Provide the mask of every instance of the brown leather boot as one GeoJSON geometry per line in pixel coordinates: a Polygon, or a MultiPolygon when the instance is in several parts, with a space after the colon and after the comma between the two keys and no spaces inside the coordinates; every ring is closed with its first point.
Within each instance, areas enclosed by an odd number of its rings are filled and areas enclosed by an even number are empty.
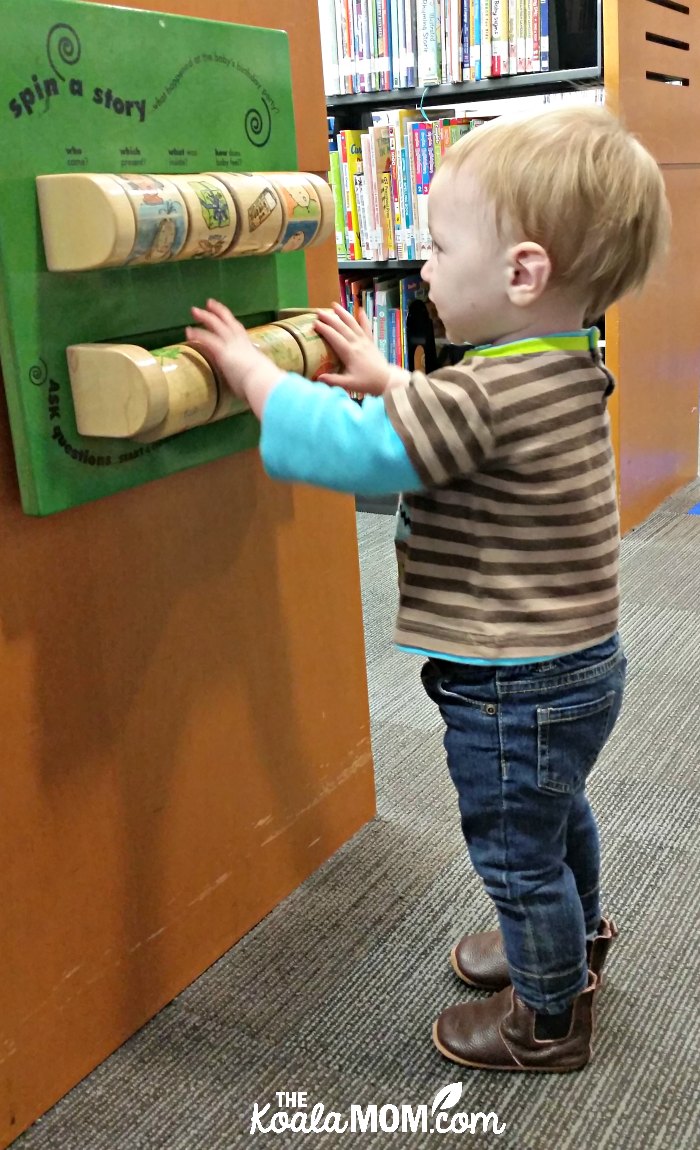
{"type": "Polygon", "coordinates": [[[438,1050],[447,1058],[461,1065],[481,1069],[552,1072],[567,1072],[582,1068],[591,1058],[594,1027],[594,994],[597,984],[597,976],[589,971],[589,983],[586,989],[573,1000],[570,1029],[563,1038],[542,1040],[535,1038],[536,1013],[519,998],[512,987],[508,987],[486,1000],[454,1005],[442,1012],[433,1026],[433,1040],[438,1050]]]}
{"type": "MultiPolygon", "coordinates": [[[[473,935],[465,935],[453,948],[450,955],[450,962],[456,974],[467,984],[477,989],[489,991],[499,991],[511,984],[501,933],[498,929],[473,935]]],[[[602,984],[602,973],[610,945],[619,934],[613,919],[601,918],[598,935],[587,943],[589,969],[598,976],[599,987],[602,984]]]]}

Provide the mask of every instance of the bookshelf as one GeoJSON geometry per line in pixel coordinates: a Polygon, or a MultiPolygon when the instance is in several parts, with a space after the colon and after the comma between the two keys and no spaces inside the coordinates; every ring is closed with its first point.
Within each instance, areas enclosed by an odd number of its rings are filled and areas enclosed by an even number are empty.
{"type": "Polygon", "coordinates": [[[400,88],[384,91],[327,96],[326,101],[328,112],[343,118],[346,114],[355,121],[358,111],[381,107],[418,106],[432,107],[485,99],[507,98],[520,91],[526,94],[531,91],[544,94],[579,90],[583,87],[600,84],[602,79],[602,68],[598,64],[588,67],[550,72],[527,73],[501,77],[489,77],[482,80],[411,88],[400,88]]]}
{"type": "MultiPolygon", "coordinates": [[[[327,113],[335,119],[337,129],[361,128],[370,124],[372,110],[469,107],[472,115],[493,102],[603,87],[605,103],[652,152],[664,173],[674,221],[670,255],[640,296],[630,295],[612,307],[604,318],[606,360],[619,383],[610,405],[623,534],[642,522],[668,495],[696,477],[698,470],[698,380],[700,373],[700,236],[695,224],[700,185],[700,9],[676,0],[550,0],[551,70],[462,82],[380,91],[328,94],[327,113]],[[584,12],[585,20],[576,27],[573,21],[584,12]]],[[[419,268],[423,260],[380,261],[339,259],[340,273],[405,273],[419,268]]]]}

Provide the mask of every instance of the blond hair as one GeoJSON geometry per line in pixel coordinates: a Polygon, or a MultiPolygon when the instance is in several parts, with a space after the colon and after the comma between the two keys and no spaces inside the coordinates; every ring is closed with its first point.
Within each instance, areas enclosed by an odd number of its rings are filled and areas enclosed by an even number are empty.
{"type": "Polygon", "coordinates": [[[469,133],[447,151],[441,168],[458,171],[467,163],[495,210],[499,232],[522,230],[522,238],[541,244],[552,262],[552,284],[569,286],[585,301],[587,321],[593,320],[622,295],[643,284],[654,261],[665,251],[670,225],[670,212],[660,169],[650,153],[608,112],[598,107],[579,106],[548,111],[523,120],[500,120],[469,133]]]}

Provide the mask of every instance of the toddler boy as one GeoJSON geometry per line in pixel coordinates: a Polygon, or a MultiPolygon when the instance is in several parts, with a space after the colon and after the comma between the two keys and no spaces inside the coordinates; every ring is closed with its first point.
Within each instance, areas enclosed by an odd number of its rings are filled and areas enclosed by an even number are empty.
{"type": "Polygon", "coordinates": [[[426,376],[389,365],[373,344],[369,324],[336,305],[318,318],[317,328],[344,366],[318,384],[285,374],[253,348],[244,329],[216,300],[192,311],[202,328],[187,328],[187,338],[203,344],[235,394],[245,398],[262,423],[260,452],[269,475],[361,494],[403,493],[398,544],[402,557],[396,642],[425,659],[421,680],[445,722],[445,748],[469,855],[496,908],[500,930],[461,939],[452,950],[452,967],[467,984],[494,992],[489,999],[448,1007],[434,1024],[433,1039],[444,1056],[464,1066],[509,1070],[567,1071],[582,1067],[590,1059],[595,993],[615,926],[600,914],[598,834],[585,783],[616,722],[622,701],[626,663],[618,635],[618,513],[607,400],[615,385],[601,359],[594,320],[627,291],[641,286],[667,238],[669,215],[661,174],[651,155],[602,108],[575,107],[481,127],[451,147],[431,185],[428,216],[434,251],[421,272],[451,342],[473,346],[461,363],[426,376]],[[360,408],[345,389],[367,396],[360,408]]]}

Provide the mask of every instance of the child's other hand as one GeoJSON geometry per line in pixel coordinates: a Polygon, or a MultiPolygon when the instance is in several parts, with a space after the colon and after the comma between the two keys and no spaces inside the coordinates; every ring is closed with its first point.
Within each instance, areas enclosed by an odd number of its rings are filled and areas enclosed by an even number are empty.
{"type": "Polygon", "coordinates": [[[409,373],[388,363],[373,341],[371,325],[362,309],[357,319],[338,303],[333,303],[333,310],[322,310],[317,313],[315,329],[319,335],[335,352],[344,367],[343,374],[324,374],[317,378],[328,384],[343,387],[349,391],[363,394],[382,395],[388,388],[408,381],[409,373]]]}
{"type": "Polygon", "coordinates": [[[243,325],[237,320],[226,306],[213,299],[208,299],[205,309],[192,307],[192,316],[202,327],[187,327],[185,335],[188,341],[203,348],[204,352],[210,356],[226,383],[235,395],[247,401],[257,414],[255,398],[259,392],[264,391],[266,395],[270,388],[282,379],[285,373],[252,344],[243,325]]]}

